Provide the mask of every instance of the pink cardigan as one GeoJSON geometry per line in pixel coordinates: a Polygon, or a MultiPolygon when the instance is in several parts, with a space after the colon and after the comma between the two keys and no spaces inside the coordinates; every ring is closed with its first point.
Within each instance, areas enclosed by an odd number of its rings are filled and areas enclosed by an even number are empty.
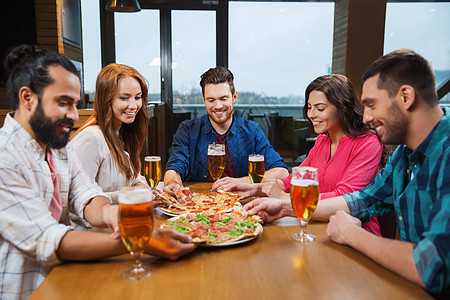
{"type": "MultiPolygon", "coordinates": [[[[335,153],[329,160],[331,140],[325,133],[318,136],[314,146],[309,153],[305,161],[302,162],[300,166],[310,166],[318,168],[319,184],[319,189],[322,199],[338,196],[364,188],[372,182],[378,172],[380,160],[382,155],[383,147],[376,134],[368,134],[356,139],[346,136],[341,138],[335,153]]],[[[373,220],[366,224],[365,228],[374,233],[381,236],[377,220],[373,220]]],[[[290,176],[280,179],[284,182],[286,192],[290,192],[290,176]]]]}

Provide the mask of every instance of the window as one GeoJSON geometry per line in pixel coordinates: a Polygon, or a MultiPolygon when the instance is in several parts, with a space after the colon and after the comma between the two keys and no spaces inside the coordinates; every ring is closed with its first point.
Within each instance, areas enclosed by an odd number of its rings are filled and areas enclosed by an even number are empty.
{"type": "Polygon", "coordinates": [[[82,32],[83,54],[83,84],[85,97],[89,97],[89,101],[93,102],[94,98],[96,77],[102,68],[101,63],[101,49],[99,7],[99,1],[81,0],[82,22],[82,32]]]}
{"type": "Polygon", "coordinates": [[[216,62],[215,11],[183,10],[172,10],[172,58],[174,113],[176,126],[179,122],[177,117],[186,118],[185,113],[191,113],[191,117],[197,117],[206,113],[201,95],[201,89],[199,85],[201,75],[211,67],[215,67],[216,62]]]}
{"type": "Polygon", "coordinates": [[[128,65],[136,69],[148,81],[149,89],[149,102],[161,102],[161,96],[160,39],[160,29],[159,10],[143,10],[137,13],[115,13],[115,31],[116,53],[116,62],[122,64],[128,65]]]}
{"type": "MultiPolygon", "coordinates": [[[[387,3],[384,54],[388,53],[397,49],[406,48],[412,49],[430,61],[435,72],[437,86],[450,78],[450,7],[450,2],[442,2],[438,3],[387,3]]],[[[439,101],[446,105],[450,105],[450,95],[448,94],[439,101]]]]}
{"type": "Polygon", "coordinates": [[[235,86],[239,96],[235,106],[236,115],[258,122],[273,146],[283,158],[290,158],[294,161],[301,155],[306,154],[307,150],[305,138],[309,133],[308,126],[302,115],[302,108],[304,104],[304,93],[307,85],[317,77],[331,72],[333,41],[334,15],[334,3],[274,2],[260,2],[234,1],[229,3],[229,67],[235,77],[235,86]]]}

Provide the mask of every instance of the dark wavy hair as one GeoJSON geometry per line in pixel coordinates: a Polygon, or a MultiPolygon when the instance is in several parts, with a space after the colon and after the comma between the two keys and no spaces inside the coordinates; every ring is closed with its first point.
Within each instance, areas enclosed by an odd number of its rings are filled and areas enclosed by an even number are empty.
{"type": "Polygon", "coordinates": [[[227,68],[218,66],[219,67],[211,68],[203,74],[202,73],[201,78],[200,85],[202,89],[202,95],[204,95],[204,89],[207,84],[218,84],[227,82],[229,84],[232,96],[235,92],[235,89],[233,79],[234,81],[234,77],[231,71],[227,68]]]}
{"type": "Polygon", "coordinates": [[[19,105],[19,90],[25,86],[29,87],[37,95],[40,101],[44,88],[54,82],[48,71],[49,66],[60,66],[79,77],[79,72],[70,60],[62,55],[50,50],[41,49],[36,46],[24,44],[14,48],[9,52],[4,61],[4,66],[8,76],[6,85],[7,89],[7,95],[11,102],[13,111],[17,109],[19,105]]]}
{"type": "Polygon", "coordinates": [[[307,86],[305,93],[305,105],[303,108],[303,117],[308,120],[311,126],[309,127],[313,128],[311,120],[307,117],[308,107],[308,103],[309,97],[312,91],[318,91],[323,92],[330,103],[336,107],[337,111],[337,119],[343,131],[351,137],[356,138],[365,134],[371,133],[376,134],[376,131],[369,125],[363,123],[363,115],[364,109],[362,104],[357,96],[353,86],[350,80],[346,76],[338,74],[332,74],[318,77],[307,86]]]}

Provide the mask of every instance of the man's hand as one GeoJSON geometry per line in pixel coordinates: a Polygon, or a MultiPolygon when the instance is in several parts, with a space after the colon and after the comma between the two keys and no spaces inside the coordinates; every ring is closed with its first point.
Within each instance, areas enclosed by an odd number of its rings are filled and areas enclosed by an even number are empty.
{"type": "Polygon", "coordinates": [[[173,196],[174,196],[174,193],[179,191],[182,187],[182,181],[181,177],[179,173],[173,170],[169,170],[165,173],[163,181],[165,186],[163,189],[163,191],[173,196]]]}
{"type": "Polygon", "coordinates": [[[257,215],[263,218],[264,222],[271,222],[283,217],[288,216],[295,216],[295,212],[293,210],[291,206],[290,200],[286,199],[264,198],[258,198],[244,205],[244,209],[246,209],[250,215],[257,215]]]}
{"type": "Polygon", "coordinates": [[[192,251],[199,245],[192,242],[192,238],[190,236],[183,234],[171,229],[155,229],[152,234],[149,244],[146,249],[146,253],[151,255],[163,257],[171,260],[175,260],[184,255],[192,251]]]}
{"type": "Polygon", "coordinates": [[[107,226],[113,230],[113,232],[111,235],[112,238],[116,239],[120,237],[119,228],[118,221],[119,223],[119,206],[117,205],[108,204],[104,206],[103,205],[102,211],[103,221],[107,226]]]}
{"type": "Polygon", "coordinates": [[[213,184],[211,189],[214,191],[220,190],[239,193],[243,198],[254,196],[257,196],[260,187],[259,184],[254,184],[246,182],[237,178],[226,177],[218,180],[213,184]]]}
{"type": "Polygon", "coordinates": [[[164,185],[163,191],[171,195],[173,195],[181,189],[182,185],[179,183],[175,181],[170,181],[165,187],[164,185]]]}
{"type": "Polygon", "coordinates": [[[341,210],[338,210],[335,215],[331,216],[326,232],[329,238],[333,241],[340,244],[349,244],[349,238],[355,230],[361,229],[361,221],[358,219],[341,210]]]}

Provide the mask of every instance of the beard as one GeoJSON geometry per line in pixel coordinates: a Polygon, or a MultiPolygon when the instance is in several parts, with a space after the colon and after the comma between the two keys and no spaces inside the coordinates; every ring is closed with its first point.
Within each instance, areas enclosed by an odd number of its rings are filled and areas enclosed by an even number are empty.
{"type": "Polygon", "coordinates": [[[225,115],[221,118],[220,119],[216,116],[215,116],[213,112],[209,112],[208,110],[208,114],[211,120],[218,124],[222,124],[226,122],[231,118],[233,113],[233,109],[229,109],[223,114],[225,115]]]}
{"type": "Polygon", "coordinates": [[[391,115],[391,121],[388,122],[384,122],[385,133],[381,140],[384,144],[391,145],[404,144],[405,139],[407,135],[409,125],[409,121],[400,109],[396,102],[392,102],[390,111],[391,115]]]}
{"type": "Polygon", "coordinates": [[[58,149],[62,148],[66,146],[69,140],[70,136],[70,131],[66,133],[62,132],[58,129],[60,125],[65,125],[72,128],[74,124],[72,120],[66,118],[57,120],[56,122],[52,122],[50,118],[47,117],[43,111],[40,100],[35,111],[31,117],[29,123],[36,136],[38,140],[47,146],[51,148],[58,149]]]}

